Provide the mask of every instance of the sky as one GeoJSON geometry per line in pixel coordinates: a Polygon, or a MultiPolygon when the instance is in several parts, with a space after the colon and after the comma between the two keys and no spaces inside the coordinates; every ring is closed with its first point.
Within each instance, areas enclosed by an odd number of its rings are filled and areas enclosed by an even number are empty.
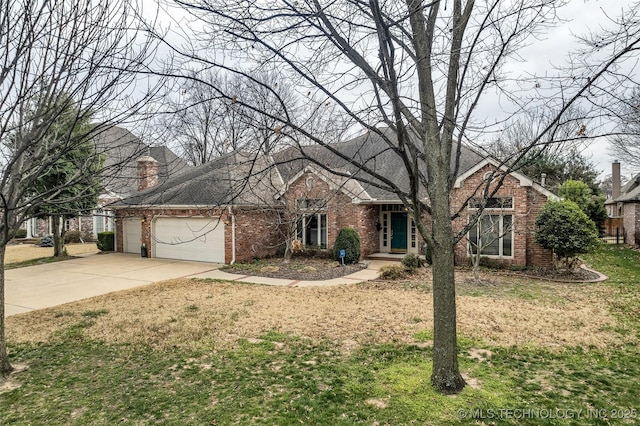
{"type": "MultiPolygon", "coordinates": [[[[559,9],[559,15],[565,22],[558,26],[552,28],[544,35],[542,40],[537,41],[523,51],[521,56],[527,59],[523,65],[531,72],[543,74],[555,66],[562,65],[567,53],[579,46],[575,36],[584,34],[589,31],[595,31],[612,24],[607,16],[615,17],[621,13],[622,9],[631,5],[635,0],[570,0],[566,5],[559,9]]],[[[611,162],[616,159],[610,155],[608,143],[603,137],[586,145],[584,151],[585,155],[601,173],[601,178],[611,173],[611,162]]],[[[184,29],[184,20],[180,26],[181,18],[185,17],[183,12],[174,9],[170,11],[172,18],[168,21],[173,21],[172,25],[176,30],[176,24],[182,31],[189,32],[188,26],[184,29]]],[[[635,171],[627,168],[622,160],[622,175],[629,175],[635,171]]],[[[496,111],[487,111],[486,116],[496,115],[496,111]]]]}
{"type": "MultiPolygon", "coordinates": [[[[611,23],[607,16],[615,17],[620,14],[623,8],[627,8],[634,2],[630,0],[572,0],[559,10],[560,17],[568,22],[552,29],[545,37],[547,39],[535,44],[527,52],[527,63],[537,70],[543,70],[554,65],[560,65],[565,58],[564,54],[579,45],[574,36],[584,34],[589,30],[596,32],[602,28],[610,27],[611,23]]],[[[601,173],[601,178],[611,173],[611,163],[618,158],[611,156],[608,142],[603,138],[599,138],[586,146],[583,152],[601,173]]],[[[617,159],[621,160],[622,174],[627,176],[637,171],[626,166],[623,159],[617,159]]]]}

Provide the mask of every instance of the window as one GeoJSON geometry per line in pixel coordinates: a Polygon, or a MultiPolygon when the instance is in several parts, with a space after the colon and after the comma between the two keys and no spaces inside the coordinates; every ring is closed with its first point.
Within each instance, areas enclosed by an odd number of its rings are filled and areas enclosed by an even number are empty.
{"type": "Polygon", "coordinates": [[[382,237],[383,241],[382,243],[383,247],[387,247],[388,245],[388,216],[387,212],[382,214],[383,219],[382,228],[382,237]]]}
{"type": "Polygon", "coordinates": [[[492,197],[487,199],[481,198],[476,198],[471,200],[469,204],[470,208],[480,208],[484,205],[484,209],[513,209],[513,197],[492,197]]]}
{"type": "Polygon", "coordinates": [[[297,238],[302,242],[305,247],[311,247],[309,246],[319,247],[323,249],[327,249],[327,216],[325,212],[327,205],[326,199],[296,199],[296,207],[303,212],[299,214],[297,220],[297,238]]]}
{"type": "Polygon", "coordinates": [[[416,231],[416,227],[415,223],[412,218],[411,223],[411,247],[414,248],[416,247],[416,238],[417,236],[416,231]]]}
{"type": "Polygon", "coordinates": [[[323,213],[316,213],[318,214],[305,215],[301,215],[298,217],[297,228],[297,238],[302,241],[303,245],[306,247],[312,246],[319,247],[323,249],[327,249],[327,215],[323,213]]]}
{"type": "Polygon", "coordinates": [[[111,211],[106,211],[101,208],[99,208],[93,211],[93,221],[94,219],[93,229],[95,234],[106,231],[110,231],[114,229],[113,214],[111,211]]]}
{"type": "Polygon", "coordinates": [[[99,208],[94,211],[94,230],[96,234],[102,232],[106,231],[105,221],[105,217],[103,209],[99,208]]]}
{"type": "Polygon", "coordinates": [[[326,200],[322,199],[296,199],[297,209],[304,210],[320,210],[326,208],[326,200]]]}
{"type": "Polygon", "coordinates": [[[513,214],[486,214],[481,216],[477,223],[469,230],[469,242],[472,254],[477,254],[479,250],[480,255],[494,257],[513,257],[513,214]]]}
{"type": "Polygon", "coordinates": [[[380,209],[384,212],[389,211],[389,212],[400,211],[407,211],[407,210],[403,204],[383,204],[380,209]]]}

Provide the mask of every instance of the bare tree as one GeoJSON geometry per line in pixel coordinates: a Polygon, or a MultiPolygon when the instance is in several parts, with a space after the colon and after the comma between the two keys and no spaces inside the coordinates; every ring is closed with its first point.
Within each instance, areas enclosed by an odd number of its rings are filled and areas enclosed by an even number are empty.
{"type": "Polygon", "coordinates": [[[211,86],[224,87],[226,92],[240,92],[240,82],[238,78],[231,79],[209,72],[203,72],[199,78],[209,83],[204,84],[194,79],[188,79],[182,80],[179,86],[179,97],[169,100],[166,113],[159,116],[161,127],[166,129],[165,135],[179,146],[181,155],[190,163],[194,165],[204,164],[227,153],[239,149],[248,138],[248,130],[242,117],[243,113],[240,106],[219,95],[211,86]]]}
{"type": "Polygon", "coordinates": [[[255,105],[261,110],[272,109],[275,117],[286,109],[294,110],[298,95],[272,73],[256,73],[255,80],[223,72],[215,73],[206,70],[198,73],[193,73],[179,82],[179,95],[173,97],[167,103],[165,112],[156,118],[164,136],[178,145],[182,156],[193,165],[203,164],[236,150],[251,152],[272,153],[281,140],[280,134],[273,130],[281,123],[274,118],[257,113],[243,104],[255,105]],[[230,100],[225,94],[233,94],[230,100]],[[275,90],[266,90],[272,86],[275,90]]]}
{"type": "Polygon", "coordinates": [[[640,88],[635,88],[628,99],[624,99],[616,115],[619,123],[619,134],[614,136],[609,140],[611,145],[612,154],[632,168],[640,170],[640,88]]]}
{"type": "Polygon", "coordinates": [[[512,170],[518,171],[534,179],[541,181],[544,174],[547,187],[555,189],[562,183],[568,179],[582,180],[596,191],[598,187],[597,177],[599,173],[591,162],[581,153],[588,144],[593,142],[589,135],[589,126],[585,119],[585,114],[576,107],[568,109],[550,128],[550,129],[535,147],[529,147],[531,141],[558,115],[554,112],[538,108],[520,115],[506,122],[495,139],[479,147],[494,157],[509,165],[512,170]],[[525,150],[529,151],[527,155],[518,155],[525,150]]]}
{"type": "MultiPolygon", "coordinates": [[[[479,111],[480,101],[498,91],[514,112],[521,112],[543,103],[557,112],[524,145],[519,157],[544,143],[569,107],[586,99],[587,113],[598,110],[605,92],[620,74],[608,73],[612,66],[638,49],[638,34],[626,28],[591,43],[582,54],[574,57],[566,75],[531,76],[523,72],[515,78],[504,69],[506,64],[519,62],[519,50],[556,23],[557,1],[533,0],[476,2],[471,0],[386,2],[350,0],[335,2],[309,0],[276,2],[174,0],[204,25],[205,30],[193,37],[194,45],[188,50],[178,46],[170,46],[191,65],[221,69],[250,78],[253,71],[268,66],[305,95],[308,106],[320,112],[324,105],[336,105],[344,118],[339,125],[359,127],[379,136],[401,161],[405,184],[376,173],[374,155],[349,156],[337,150],[325,136],[307,127],[308,122],[290,109],[267,108],[217,87],[223,96],[280,123],[275,131],[290,139],[304,157],[307,147],[300,142],[305,140],[360,169],[352,178],[391,192],[403,202],[433,254],[434,335],[432,384],[443,393],[457,393],[466,385],[458,370],[454,268],[454,245],[466,235],[473,223],[454,233],[452,222],[462,211],[452,211],[450,197],[459,169],[463,142],[477,139],[481,133],[489,130],[486,118],[479,111]],[[599,49],[596,57],[589,53],[594,49],[599,49]],[[392,131],[381,130],[382,124],[392,131]]],[[[316,164],[341,177],[348,175],[317,160],[316,164]]],[[[264,89],[273,93],[277,88],[265,85],[264,89]]]]}
{"type": "Polygon", "coordinates": [[[111,147],[96,143],[93,152],[78,159],[75,170],[55,184],[38,187],[35,183],[62,159],[82,144],[98,140],[99,136],[116,124],[132,118],[150,99],[155,90],[143,91],[137,84],[137,71],[144,68],[153,52],[153,43],[136,25],[136,3],[127,0],[105,3],[83,0],[75,2],[17,0],[0,2],[0,45],[3,51],[0,73],[0,247],[0,381],[4,380],[12,369],[7,357],[4,329],[4,258],[6,246],[22,223],[43,206],[63,205],[84,196],[96,196],[88,191],[65,192],[65,188],[84,183],[88,173],[106,175],[118,167],[112,163],[109,170],[96,170],[95,164],[102,164],[102,154],[111,147]],[[66,116],[64,128],[55,128],[61,116],[73,110],[73,117],[66,116]],[[85,125],[89,116],[100,121],[90,126],[85,125]]]}

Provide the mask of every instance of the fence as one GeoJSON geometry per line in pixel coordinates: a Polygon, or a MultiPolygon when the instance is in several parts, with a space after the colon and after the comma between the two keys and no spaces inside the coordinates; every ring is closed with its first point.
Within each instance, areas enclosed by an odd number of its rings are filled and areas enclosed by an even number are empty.
{"type": "Polygon", "coordinates": [[[604,229],[604,235],[602,238],[603,241],[608,244],[625,244],[625,235],[622,217],[611,217],[606,219],[604,229]]]}

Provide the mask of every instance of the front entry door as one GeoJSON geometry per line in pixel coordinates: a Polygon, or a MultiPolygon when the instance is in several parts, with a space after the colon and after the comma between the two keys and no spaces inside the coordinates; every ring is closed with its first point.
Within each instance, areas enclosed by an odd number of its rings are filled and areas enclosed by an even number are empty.
{"type": "Polygon", "coordinates": [[[392,212],[391,215],[391,252],[407,252],[407,212],[392,212]]]}

